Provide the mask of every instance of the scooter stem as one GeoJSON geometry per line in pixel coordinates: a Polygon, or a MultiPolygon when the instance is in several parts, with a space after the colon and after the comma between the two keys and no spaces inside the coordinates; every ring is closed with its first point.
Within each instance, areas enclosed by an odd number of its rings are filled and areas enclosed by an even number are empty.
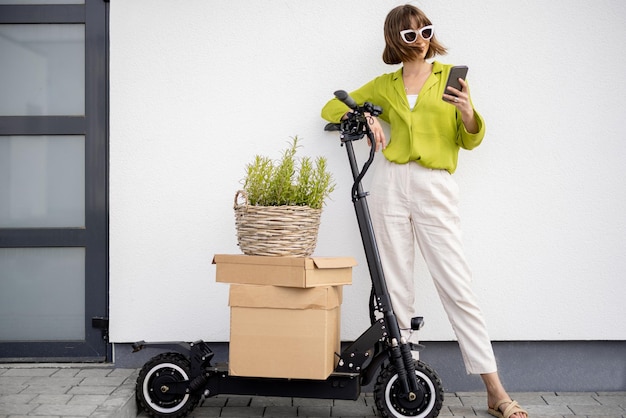
{"type": "MultiPolygon", "coordinates": [[[[367,202],[367,193],[363,192],[361,180],[373,158],[374,146],[371,147],[370,158],[363,171],[359,171],[352,142],[358,138],[351,135],[349,139],[342,133],[341,138],[347,152],[354,180],[353,193],[352,198],[361,235],[372,284],[377,301],[378,308],[383,315],[388,330],[391,354],[390,359],[398,372],[399,380],[403,390],[410,399],[416,396],[415,393],[419,390],[415,373],[415,368],[408,343],[402,339],[397,318],[394,313],[384,275],[367,202]]],[[[369,138],[371,132],[366,124],[365,131],[369,138]]],[[[371,144],[375,143],[370,138],[371,144]]]]}

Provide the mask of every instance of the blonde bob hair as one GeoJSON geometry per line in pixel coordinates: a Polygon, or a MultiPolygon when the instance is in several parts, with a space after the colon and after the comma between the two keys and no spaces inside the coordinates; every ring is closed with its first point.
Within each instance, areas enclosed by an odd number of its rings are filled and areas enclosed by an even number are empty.
{"type": "MultiPolygon", "coordinates": [[[[387,64],[399,64],[403,62],[415,60],[419,55],[419,50],[413,46],[405,43],[401,38],[400,31],[412,28],[413,22],[417,23],[417,28],[433,24],[421,10],[414,6],[407,4],[396,7],[389,12],[386,18],[384,26],[384,36],[386,45],[383,52],[383,61],[387,64]]],[[[437,40],[436,32],[430,40],[429,47],[425,57],[426,59],[431,58],[438,54],[443,55],[447,53],[447,49],[437,40]]]]}

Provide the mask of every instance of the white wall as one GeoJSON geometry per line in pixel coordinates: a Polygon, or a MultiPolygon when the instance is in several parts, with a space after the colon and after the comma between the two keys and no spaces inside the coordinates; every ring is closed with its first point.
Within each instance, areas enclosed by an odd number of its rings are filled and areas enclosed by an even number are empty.
{"type": "MultiPolygon", "coordinates": [[[[319,110],[336,89],[352,90],[381,73],[396,70],[382,63],[384,15],[400,1],[325,0],[311,1],[267,0],[211,1],[201,0],[111,0],[110,251],[111,341],[158,340],[229,340],[228,285],[214,283],[213,253],[237,253],[232,204],[246,165],[256,153],[277,157],[292,135],[303,137],[304,154],[327,156],[339,186],[324,211],[316,255],[355,256],[360,264],[354,271],[354,284],[344,291],[342,339],[355,339],[367,326],[368,275],[349,194],[350,178],[345,152],[334,134],[324,133],[319,110]]],[[[462,213],[468,255],[474,271],[474,282],[493,340],[626,340],[626,256],[626,188],[624,184],[626,153],[626,83],[624,79],[626,44],[626,2],[605,0],[536,0],[505,2],[498,0],[425,0],[413,2],[428,14],[450,53],[440,61],[468,65],[474,103],[487,121],[487,134],[482,146],[471,152],[462,152],[456,178],[462,189],[462,213]]],[[[418,302],[427,324],[420,337],[425,340],[445,340],[454,338],[426,272],[418,265],[423,290],[418,302]]],[[[365,143],[358,145],[359,155],[366,155],[365,143]]]]}

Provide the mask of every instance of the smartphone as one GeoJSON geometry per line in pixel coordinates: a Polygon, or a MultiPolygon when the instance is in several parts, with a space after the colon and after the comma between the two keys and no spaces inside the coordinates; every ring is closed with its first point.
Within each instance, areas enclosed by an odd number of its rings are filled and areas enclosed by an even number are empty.
{"type": "MultiPolygon", "coordinates": [[[[450,71],[449,76],[447,80],[445,89],[444,90],[444,94],[448,94],[453,95],[452,93],[448,92],[447,87],[451,86],[459,90],[463,89],[462,88],[458,80],[459,78],[466,79],[468,68],[467,66],[453,66],[450,71]]],[[[442,97],[443,101],[449,101],[445,99],[447,98],[442,97]]]]}

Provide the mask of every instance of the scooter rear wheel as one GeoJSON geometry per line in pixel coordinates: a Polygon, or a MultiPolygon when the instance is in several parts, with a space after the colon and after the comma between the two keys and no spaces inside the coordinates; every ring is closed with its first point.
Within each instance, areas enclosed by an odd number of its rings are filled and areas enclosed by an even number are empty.
{"type": "Polygon", "coordinates": [[[441,381],[433,369],[419,361],[415,361],[416,376],[420,390],[415,400],[409,400],[402,390],[395,367],[391,364],[387,364],[382,367],[374,389],[374,397],[377,408],[384,418],[402,418],[406,417],[423,418],[430,418],[437,417],[442,406],[444,397],[443,388],[441,381]]]}
{"type": "Polygon", "coordinates": [[[169,384],[184,381],[189,381],[190,369],[189,360],[179,353],[164,353],[154,357],[144,365],[139,374],[136,385],[136,398],[140,408],[153,417],[170,417],[181,418],[187,416],[195,407],[198,403],[200,398],[198,394],[191,393],[181,394],[175,394],[169,393],[169,384]]]}

